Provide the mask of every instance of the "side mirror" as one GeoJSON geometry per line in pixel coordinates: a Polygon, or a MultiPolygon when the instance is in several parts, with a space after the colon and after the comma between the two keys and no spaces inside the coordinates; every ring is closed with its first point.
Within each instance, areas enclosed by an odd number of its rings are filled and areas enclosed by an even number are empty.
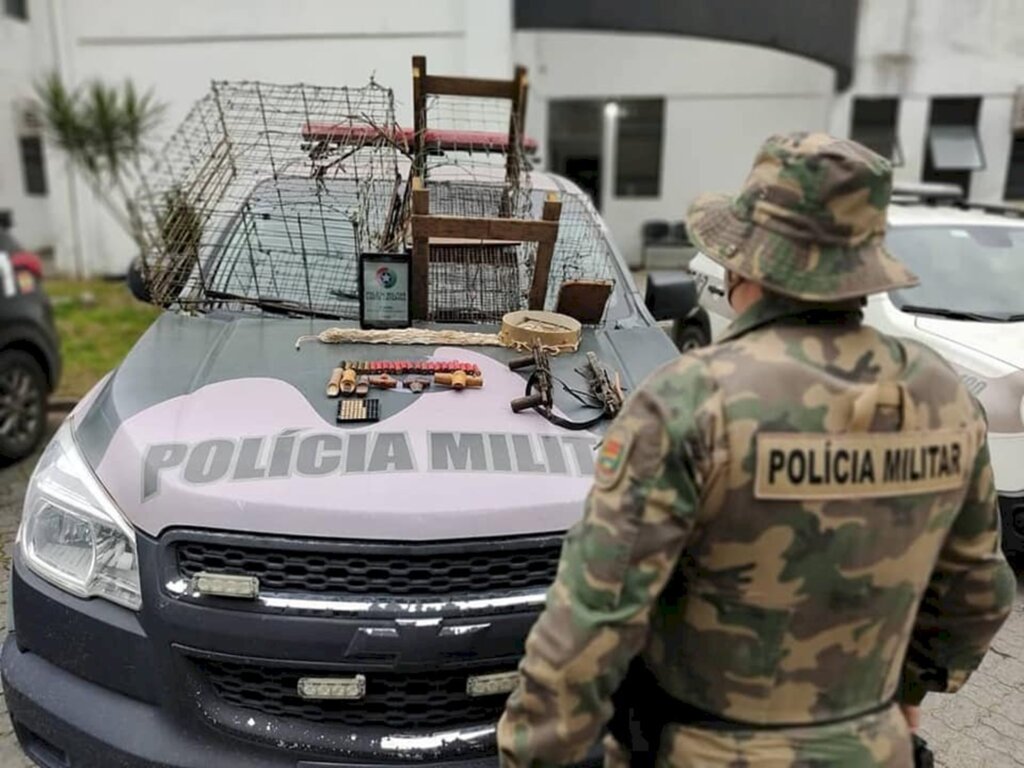
{"type": "Polygon", "coordinates": [[[689,273],[681,271],[648,272],[645,296],[645,304],[656,321],[673,320],[686,318],[698,309],[698,293],[696,281],[689,273]]]}
{"type": "Polygon", "coordinates": [[[151,303],[151,297],[145,277],[144,267],[141,257],[136,257],[129,265],[126,275],[126,280],[129,290],[136,299],[142,302],[151,303]]]}

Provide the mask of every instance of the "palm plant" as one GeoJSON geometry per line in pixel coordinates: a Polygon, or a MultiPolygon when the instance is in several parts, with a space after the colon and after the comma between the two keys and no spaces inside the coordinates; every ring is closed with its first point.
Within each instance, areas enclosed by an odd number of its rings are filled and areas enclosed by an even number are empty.
{"type": "Polygon", "coordinates": [[[165,107],[155,101],[151,92],[139,94],[130,80],[118,87],[95,80],[75,88],[69,88],[57,74],[50,74],[35,87],[44,123],[52,141],[65,152],[74,166],[99,199],[104,202],[115,218],[141,246],[145,233],[133,203],[132,189],[145,183],[141,161],[149,151],[149,141],[162,116],[165,107]]]}

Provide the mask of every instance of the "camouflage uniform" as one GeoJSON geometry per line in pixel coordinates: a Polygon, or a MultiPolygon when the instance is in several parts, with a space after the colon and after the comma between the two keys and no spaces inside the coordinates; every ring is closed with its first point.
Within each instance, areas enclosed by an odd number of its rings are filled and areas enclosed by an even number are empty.
{"type": "MultiPolygon", "coordinates": [[[[1016,581],[1001,552],[998,513],[983,412],[945,362],[924,346],[884,336],[861,323],[861,296],[913,284],[916,280],[881,245],[892,174],[888,162],[856,144],[821,135],[795,134],[766,141],[743,192],[733,199],[701,197],[690,210],[689,229],[702,250],[728,269],[761,283],[771,292],[737,319],[724,340],[661,368],[633,394],[605,437],[583,519],[569,533],[545,610],[528,636],[520,681],[499,724],[499,749],[504,766],[566,764],[582,760],[613,714],[612,698],[635,658],[652,674],[660,694],[714,720],[714,724],[670,724],[661,734],[658,764],[676,766],[886,766],[908,768],[912,762],[907,725],[893,701],[918,704],[926,691],[956,691],[979,663],[1012,604],[1016,581]]],[[[631,757],[613,737],[606,736],[605,763],[624,764],[631,757]]]]}

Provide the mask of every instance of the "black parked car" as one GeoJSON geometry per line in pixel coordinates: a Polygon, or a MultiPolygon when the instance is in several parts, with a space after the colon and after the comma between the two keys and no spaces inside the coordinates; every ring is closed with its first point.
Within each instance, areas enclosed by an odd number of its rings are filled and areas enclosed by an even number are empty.
{"type": "Polygon", "coordinates": [[[42,266],[38,256],[22,249],[9,232],[10,217],[0,212],[0,465],[12,463],[28,455],[38,446],[44,435],[47,398],[59,381],[61,363],[58,338],[52,315],[51,305],[42,287],[42,266]]]}

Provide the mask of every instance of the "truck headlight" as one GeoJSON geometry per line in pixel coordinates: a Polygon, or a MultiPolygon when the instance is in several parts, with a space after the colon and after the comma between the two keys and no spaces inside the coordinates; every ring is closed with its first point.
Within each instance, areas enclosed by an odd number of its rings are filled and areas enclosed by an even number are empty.
{"type": "Polygon", "coordinates": [[[141,608],[141,595],[135,533],[97,479],[79,452],[68,419],[61,427],[43,454],[30,479],[17,538],[17,546],[28,567],[39,576],[67,592],[82,598],[100,597],[134,610],[141,608]]]}

